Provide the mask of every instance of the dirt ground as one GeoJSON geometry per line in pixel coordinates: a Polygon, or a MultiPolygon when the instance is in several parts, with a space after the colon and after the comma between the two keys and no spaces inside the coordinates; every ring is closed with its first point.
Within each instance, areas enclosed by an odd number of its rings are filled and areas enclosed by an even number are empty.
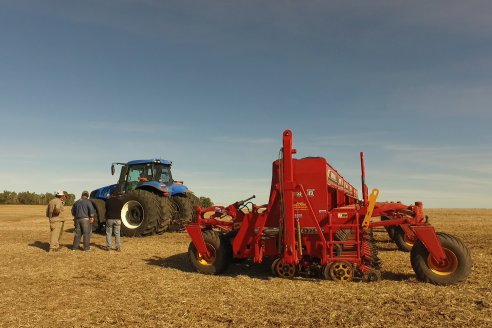
{"type": "Polygon", "coordinates": [[[222,276],[208,276],[193,272],[186,259],[186,255],[189,239],[185,233],[171,233],[145,238],[122,238],[123,253],[103,251],[104,235],[94,234],[92,240],[93,253],[73,252],[68,248],[73,238],[73,224],[69,221],[62,240],[63,250],[57,253],[48,253],[48,223],[44,215],[44,206],[6,206],[0,206],[0,327],[109,327],[113,326],[134,327],[408,327],[492,327],[492,210],[436,209],[426,211],[437,229],[461,237],[471,250],[474,266],[468,281],[459,285],[440,287],[416,281],[409,259],[409,254],[397,251],[383,232],[376,233],[383,263],[383,281],[376,283],[353,283],[341,284],[326,280],[299,278],[291,280],[276,278],[271,275],[268,260],[263,265],[235,264],[222,276]]]}

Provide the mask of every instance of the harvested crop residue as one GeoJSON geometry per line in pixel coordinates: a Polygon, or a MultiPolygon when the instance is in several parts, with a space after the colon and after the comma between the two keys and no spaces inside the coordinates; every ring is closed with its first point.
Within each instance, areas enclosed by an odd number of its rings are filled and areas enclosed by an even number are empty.
{"type": "Polygon", "coordinates": [[[471,250],[474,266],[472,273],[465,283],[447,287],[440,287],[416,281],[407,253],[399,252],[382,231],[375,233],[383,263],[383,281],[378,283],[357,283],[339,284],[327,280],[297,278],[292,281],[271,276],[268,260],[263,265],[253,265],[247,262],[232,265],[224,276],[208,276],[192,272],[187,260],[188,236],[184,233],[171,233],[145,238],[123,238],[123,253],[105,252],[100,247],[104,245],[104,235],[93,234],[93,253],[71,252],[68,248],[72,241],[72,223],[62,239],[63,249],[60,253],[47,253],[48,225],[43,206],[0,206],[0,270],[1,306],[0,327],[92,327],[96,326],[151,327],[492,327],[492,210],[435,209],[426,211],[438,231],[444,231],[460,237],[471,250]]]}

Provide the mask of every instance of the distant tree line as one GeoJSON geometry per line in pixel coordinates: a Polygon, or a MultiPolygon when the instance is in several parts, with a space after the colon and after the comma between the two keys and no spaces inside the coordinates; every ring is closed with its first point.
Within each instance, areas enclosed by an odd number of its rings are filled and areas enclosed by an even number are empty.
{"type": "MultiPolygon", "coordinates": [[[[54,198],[56,193],[49,193],[39,194],[32,192],[27,191],[25,192],[3,191],[3,193],[0,193],[0,204],[9,204],[32,205],[46,205],[50,200],[54,198]]],[[[75,200],[75,195],[69,193],[65,205],[72,205],[75,200]]]]}
{"type": "MultiPolygon", "coordinates": [[[[46,205],[50,200],[54,198],[56,193],[49,193],[39,194],[32,192],[27,191],[18,193],[13,191],[6,191],[6,190],[0,193],[0,204],[9,204],[32,205],[46,205]]],[[[214,205],[210,198],[201,196],[203,197],[199,197],[199,202],[200,206],[204,207],[208,207],[214,205]]],[[[65,205],[72,205],[75,201],[76,197],[74,194],[68,193],[68,197],[65,205]]]]}

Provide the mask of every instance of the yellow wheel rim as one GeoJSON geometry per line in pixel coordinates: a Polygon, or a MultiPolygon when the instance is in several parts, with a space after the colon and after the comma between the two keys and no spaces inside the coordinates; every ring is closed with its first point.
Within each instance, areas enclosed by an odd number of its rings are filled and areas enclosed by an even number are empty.
{"type": "Polygon", "coordinates": [[[329,268],[329,274],[331,278],[335,281],[342,282],[348,282],[352,280],[353,276],[353,266],[349,263],[345,261],[338,261],[333,263],[332,263],[329,268]]]}
{"type": "Polygon", "coordinates": [[[439,263],[429,254],[427,261],[428,265],[432,272],[438,275],[444,276],[452,274],[457,271],[458,265],[458,261],[457,257],[454,252],[448,249],[444,248],[445,256],[446,254],[446,261],[442,264],[439,263]]]}
{"type": "Polygon", "coordinates": [[[274,264],[274,268],[276,275],[282,278],[293,278],[297,272],[296,267],[295,265],[288,264],[284,263],[279,260],[277,260],[274,264]]]}
{"type": "Polygon", "coordinates": [[[215,249],[212,245],[206,243],[207,249],[211,255],[211,256],[207,258],[202,256],[201,254],[197,252],[197,260],[200,265],[206,266],[210,266],[214,264],[216,258],[216,254],[215,249]]]}
{"type": "Polygon", "coordinates": [[[410,247],[413,247],[415,241],[414,239],[409,237],[405,234],[404,233],[403,238],[404,242],[410,247]]]}

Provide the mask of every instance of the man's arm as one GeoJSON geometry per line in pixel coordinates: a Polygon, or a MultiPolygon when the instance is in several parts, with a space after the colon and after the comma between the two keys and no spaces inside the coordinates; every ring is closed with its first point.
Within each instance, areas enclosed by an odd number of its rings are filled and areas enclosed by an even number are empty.
{"type": "Polygon", "coordinates": [[[91,201],[88,202],[89,216],[89,220],[91,224],[95,221],[94,220],[95,212],[96,212],[94,207],[91,201]]]}
{"type": "Polygon", "coordinates": [[[57,202],[54,207],[53,212],[54,213],[58,214],[56,215],[61,215],[64,209],[63,203],[60,201],[61,202],[57,202]]]}

